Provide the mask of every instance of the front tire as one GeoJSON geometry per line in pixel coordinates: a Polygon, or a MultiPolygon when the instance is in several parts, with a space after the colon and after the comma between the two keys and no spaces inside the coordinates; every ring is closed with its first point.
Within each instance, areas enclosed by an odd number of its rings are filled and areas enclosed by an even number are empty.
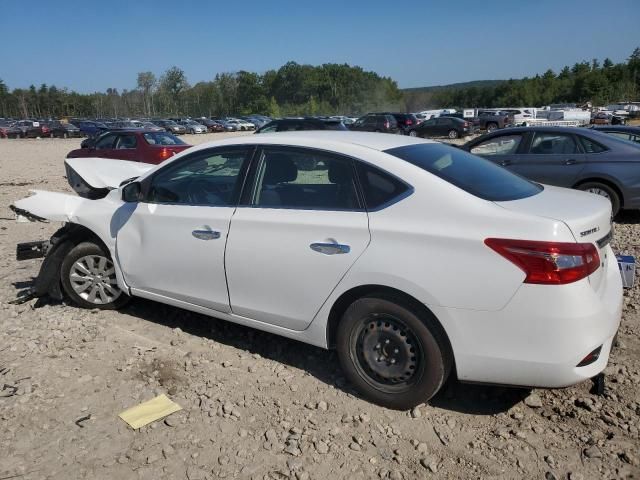
{"type": "Polygon", "coordinates": [[[447,341],[433,316],[427,312],[420,311],[402,299],[384,295],[373,295],[356,300],[345,312],[338,327],[337,336],[337,350],[341,365],[347,377],[365,397],[382,406],[405,410],[427,401],[435,395],[447,379],[452,363],[447,341]]]}
{"type": "Polygon", "coordinates": [[[614,217],[619,213],[621,206],[621,202],[620,198],[618,194],[613,188],[606,184],[598,182],[587,182],[578,186],[577,189],[588,192],[596,194],[602,196],[606,198],[611,202],[612,208],[612,217],[614,217]]]}
{"type": "Polygon", "coordinates": [[[82,242],[71,249],[63,261],[61,269],[61,279],[63,288],[68,297],[79,307],[90,309],[96,308],[108,310],[120,308],[130,299],[117,285],[114,266],[110,256],[98,245],[92,242],[82,242]]]}

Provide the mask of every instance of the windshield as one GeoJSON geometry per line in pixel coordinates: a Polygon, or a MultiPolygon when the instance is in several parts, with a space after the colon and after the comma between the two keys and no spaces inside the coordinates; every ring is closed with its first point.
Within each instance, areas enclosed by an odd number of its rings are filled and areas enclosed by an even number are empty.
{"type": "Polygon", "coordinates": [[[149,132],[142,134],[149,145],[162,146],[187,145],[183,141],[171,134],[167,132],[149,132]]]}
{"type": "Polygon", "coordinates": [[[489,161],[456,148],[439,144],[424,143],[411,145],[390,149],[385,152],[415,165],[469,193],[480,198],[491,201],[503,201],[516,200],[532,196],[543,190],[542,186],[529,181],[489,161]]]}

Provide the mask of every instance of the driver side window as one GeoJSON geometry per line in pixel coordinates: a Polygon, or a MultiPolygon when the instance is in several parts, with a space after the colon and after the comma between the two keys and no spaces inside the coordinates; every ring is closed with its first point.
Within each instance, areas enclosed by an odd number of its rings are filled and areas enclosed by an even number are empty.
{"type": "Polygon", "coordinates": [[[168,165],[152,177],[145,202],[152,203],[203,206],[232,206],[236,204],[240,183],[240,172],[244,163],[248,156],[248,149],[235,149],[228,151],[212,151],[198,152],[189,157],[168,165]]]}
{"type": "Polygon", "coordinates": [[[109,134],[104,136],[99,139],[98,140],[95,145],[95,148],[99,150],[104,149],[112,149],[116,138],[116,134],[109,134]]]}

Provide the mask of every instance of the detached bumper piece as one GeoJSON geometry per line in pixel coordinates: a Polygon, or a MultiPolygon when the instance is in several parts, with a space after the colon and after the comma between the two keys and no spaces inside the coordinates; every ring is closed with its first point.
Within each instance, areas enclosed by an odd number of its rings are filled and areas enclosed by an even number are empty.
{"type": "Polygon", "coordinates": [[[50,241],[37,241],[33,242],[29,242],[21,243],[17,244],[16,253],[16,257],[17,261],[20,261],[45,257],[47,252],[50,245],[50,241]]]}

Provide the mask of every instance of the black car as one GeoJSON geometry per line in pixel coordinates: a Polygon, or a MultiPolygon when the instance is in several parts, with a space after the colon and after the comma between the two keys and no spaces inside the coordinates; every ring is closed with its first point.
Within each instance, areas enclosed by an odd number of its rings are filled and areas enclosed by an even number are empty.
{"type": "Polygon", "coordinates": [[[522,127],[502,129],[470,141],[460,148],[485,158],[514,172],[539,183],[581,190],[601,195],[609,199],[612,205],[612,212],[615,216],[620,209],[640,209],[640,146],[635,144],[589,128],[567,127],[522,127]]]}
{"type": "Polygon", "coordinates": [[[477,129],[472,122],[458,118],[445,116],[441,116],[427,120],[408,130],[408,135],[416,137],[447,137],[451,139],[462,137],[476,133],[477,129]]]}
{"type": "Polygon", "coordinates": [[[384,133],[402,134],[403,130],[399,126],[397,121],[393,115],[389,114],[382,114],[370,113],[356,120],[353,124],[349,125],[349,129],[353,131],[379,132],[384,133]]]}
{"type": "Polygon", "coordinates": [[[255,133],[266,133],[273,132],[294,131],[317,130],[347,130],[340,120],[327,119],[305,118],[287,118],[283,119],[273,120],[256,130],[255,133]]]}
{"type": "Polygon", "coordinates": [[[68,138],[78,137],[82,137],[84,135],[79,128],[74,125],[70,123],[56,122],[50,122],[49,125],[50,133],[51,137],[68,138]]]}
{"type": "Polygon", "coordinates": [[[606,126],[596,126],[590,127],[594,130],[612,135],[616,137],[638,143],[640,143],[640,127],[627,126],[617,125],[608,125],[606,126]]]}

